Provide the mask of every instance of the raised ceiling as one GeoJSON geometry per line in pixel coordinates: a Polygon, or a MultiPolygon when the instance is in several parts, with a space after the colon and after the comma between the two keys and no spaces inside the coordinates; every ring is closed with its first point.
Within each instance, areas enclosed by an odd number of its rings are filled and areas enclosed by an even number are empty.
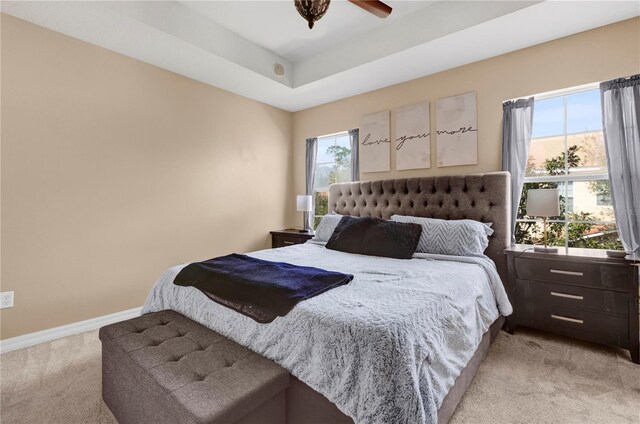
{"type": "Polygon", "coordinates": [[[200,2],[180,1],[183,5],[209,18],[218,24],[292,62],[301,61],[356,38],[364,37],[368,33],[382,28],[424,8],[434,3],[433,1],[386,1],[394,10],[388,18],[380,19],[345,1],[332,1],[325,17],[318,21],[313,30],[309,29],[293,6],[293,0],[288,1],[207,1],[200,2]]]}
{"type": "Polygon", "coordinates": [[[49,1],[41,2],[1,1],[2,12],[195,79],[286,110],[295,111],[402,82],[554,39],[640,15],[639,1],[386,1],[394,10],[389,18],[380,19],[345,1],[333,0],[326,15],[310,30],[294,8],[292,0],[277,1],[215,1],[67,2],[49,1]],[[276,63],[284,65],[285,75],[279,78],[273,70],[276,63]]]}

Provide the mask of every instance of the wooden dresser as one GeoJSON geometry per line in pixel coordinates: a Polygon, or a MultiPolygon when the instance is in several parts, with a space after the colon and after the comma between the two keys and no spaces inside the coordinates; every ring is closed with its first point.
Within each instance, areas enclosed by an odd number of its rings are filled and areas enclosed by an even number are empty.
{"type": "Polygon", "coordinates": [[[508,289],[515,313],[507,320],[506,329],[512,333],[517,326],[526,326],[580,339],[630,350],[633,362],[640,363],[638,296],[639,262],[631,258],[617,259],[607,257],[604,250],[588,249],[560,248],[560,252],[555,254],[534,253],[532,246],[517,245],[504,251],[508,258],[508,289]]]}
{"type": "Polygon", "coordinates": [[[285,247],[291,245],[304,243],[315,235],[313,232],[301,232],[296,229],[286,229],[284,230],[279,230],[270,232],[272,236],[272,248],[285,247]]]}

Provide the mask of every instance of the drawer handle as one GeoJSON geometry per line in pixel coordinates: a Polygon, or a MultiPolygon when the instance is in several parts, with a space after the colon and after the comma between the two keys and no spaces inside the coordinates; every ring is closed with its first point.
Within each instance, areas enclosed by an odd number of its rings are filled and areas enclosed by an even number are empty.
{"type": "Polygon", "coordinates": [[[562,270],[550,269],[551,274],[552,273],[568,275],[581,276],[583,276],[583,272],[579,272],[569,271],[562,270]]]}
{"type": "Polygon", "coordinates": [[[584,322],[583,320],[566,317],[552,314],[551,317],[553,319],[574,323],[581,324],[585,323],[584,322]]]}
{"type": "Polygon", "coordinates": [[[291,245],[295,244],[294,242],[290,241],[283,241],[283,244],[286,245],[291,245]]]}
{"type": "Polygon", "coordinates": [[[552,297],[553,296],[558,297],[571,299],[578,300],[582,300],[584,299],[583,296],[579,295],[573,295],[564,293],[560,293],[551,291],[550,293],[552,297]]]}

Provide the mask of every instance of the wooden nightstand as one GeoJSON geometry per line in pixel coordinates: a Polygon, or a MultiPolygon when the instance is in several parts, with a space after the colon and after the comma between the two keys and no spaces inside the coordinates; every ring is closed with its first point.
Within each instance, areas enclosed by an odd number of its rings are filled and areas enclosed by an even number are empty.
{"type": "Polygon", "coordinates": [[[640,363],[638,298],[639,262],[630,258],[616,259],[607,257],[604,250],[570,248],[567,253],[562,247],[557,254],[534,253],[532,246],[518,245],[504,250],[508,258],[508,290],[515,314],[507,320],[506,330],[513,332],[517,326],[531,327],[558,334],[629,350],[634,363],[640,363]]]}
{"type": "Polygon", "coordinates": [[[296,244],[301,244],[312,238],[315,234],[312,232],[307,233],[298,231],[297,229],[284,229],[286,230],[271,231],[272,239],[272,248],[284,247],[296,244]]]}

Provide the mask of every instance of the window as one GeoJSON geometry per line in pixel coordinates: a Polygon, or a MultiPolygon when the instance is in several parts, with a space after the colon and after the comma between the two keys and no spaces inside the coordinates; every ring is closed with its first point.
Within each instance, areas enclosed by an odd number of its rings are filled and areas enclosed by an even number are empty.
{"type": "Polygon", "coordinates": [[[328,213],[328,189],[331,184],[351,181],[351,172],[352,168],[350,139],[348,131],[340,133],[318,137],[317,155],[316,164],[316,173],[314,187],[315,209],[315,219],[314,226],[316,228],[322,217],[328,213]]]}
{"type": "Polygon", "coordinates": [[[589,248],[622,249],[618,239],[611,202],[607,170],[607,162],[602,129],[602,119],[599,89],[594,85],[577,90],[536,98],[534,107],[533,130],[521,201],[519,205],[516,229],[516,243],[541,244],[543,235],[541,220],[526,215],[527,190],[538,188],[558,188],[560,192],[560,216],[548,219],[548,244],[557,246],[589,248]]]}

